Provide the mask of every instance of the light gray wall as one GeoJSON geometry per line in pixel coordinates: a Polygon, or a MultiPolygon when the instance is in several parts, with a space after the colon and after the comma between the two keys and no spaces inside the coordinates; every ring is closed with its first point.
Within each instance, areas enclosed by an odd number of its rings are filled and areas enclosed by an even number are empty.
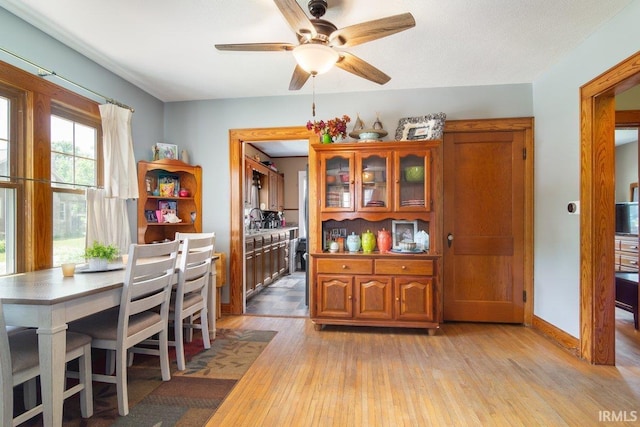
{"type": "MultiPolygon", "coordinates": [[[[135,108],[132,120],[132,134],[134,142],[134,153],[137,160],[150,160],[151,145],[163,139],[163,118],[164,103],[52,38],[4,9],[0,7],[0,46],[40,66],[52,71],[76,83],[135,108]]],[[[37,75],[37,69],[23,61],[16,59],[10,55],[0,51],[0,60],[11,64],[37,75]]],[[[102,103],[104,100],[54,77],[47,77],[46,79],[95,101],[102,103]]],[[[136,201],[128,201],[128,209],[133,243],[137,241],[136,222],[136,201]]],[[[136,170],[129,173],[136,174],[136,170]]]]}
{"type": "Polygon", "coordinates": [[[568,215],[566,208],[568,201],[580,200],[580,126],[579,113],[580,87],[610,68],[637,52],[640,47],[640,27],[637,23],[640,18],[640,1],[636,0],[603,26],[562,60],[533,82],[533,98],[535,118],[535,156],[536,160],[535,177],[535,250],[534,285],[535,293],[534,314],[577,338],[579,334],[579,256],[580,250],[579,215],[568,215]]]}
{"type": "Polygon", "coordinates": [[[630,183],[638,183],[638,141],[633,142],[617,146],[615,152],[615,198],[616,202],[621,202],[630,201],[630,183]]]}
{"type": "MultiPolygon", "coordinates": [[[[229,165],[229,129],[290,126],[304,125],[311,117],[311,96],[292,95],[284,97],[268,97],[168,103],[165,109],[165,140],[189,148],[192,161],[203,166],[203,230],[216,232],[216,250],[229,253],[230,198],[229,165]]],[[[347,114],[354,120],[357,114],[369,125],[376,119],[376,112],[392,140],[399,118],[417,116],[442,111],[446,113],[448,119],[464,119],[532,116],[533,109],[530,84],[512,85],[444,88],[326,95],[316,93],[316,118],[327,119],[347,114]]],[[[222,300],[227,301],[226,286],[222,300]]]]}

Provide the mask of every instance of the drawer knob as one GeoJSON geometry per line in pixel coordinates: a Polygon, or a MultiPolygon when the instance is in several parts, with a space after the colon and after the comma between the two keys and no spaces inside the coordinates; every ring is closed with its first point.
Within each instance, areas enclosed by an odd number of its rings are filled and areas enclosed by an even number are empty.
{"type": "Polygon", "coordinates": [[[342,269],[347,269],[347,266],[343,264],[342,267],[342,269]]]}
{"type": "Polygon", "coordinates": [[[352,298],[352,296],[350,295],[348,295],[348,300],[351,300],[352,298]]]}
{"type": "Polygon", "coordinates": [[[404,265],[402,265],[401,268],[402,270],[406,270],[407,267],[404,265]]]}
{"type": "Polygon", "coordinates": [[[635,265],[639,263],[636,261],[631,261],[630,264],[635,265]]]}
{"type": "Polygon", "coordinates": [[[630,246],[630,249],[638,249],[638,246],[630,246]]]}
{"type": "Polygon", "coordinates": [[[398,297],[396,297],[396,301],[400,301],[400,298],[398,297]]]}

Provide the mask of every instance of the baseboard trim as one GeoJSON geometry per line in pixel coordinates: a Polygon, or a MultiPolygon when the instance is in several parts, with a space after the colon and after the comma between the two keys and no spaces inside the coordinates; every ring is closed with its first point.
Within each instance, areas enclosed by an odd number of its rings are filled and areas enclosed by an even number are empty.
{"type": "Polygon", "coordinates": [[[532,328],[552,340],[557,344],[577,357],[580,357],[580,346],[579,339],[574,337],[571,335],[542,319],[534,315],[533,317],[532,328]]]}

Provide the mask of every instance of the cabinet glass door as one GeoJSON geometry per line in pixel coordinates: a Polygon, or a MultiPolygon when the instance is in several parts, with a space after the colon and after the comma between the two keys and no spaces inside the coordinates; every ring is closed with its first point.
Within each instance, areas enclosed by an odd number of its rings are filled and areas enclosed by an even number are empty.
{"type": "Polygon", "coordinates": [[[321,157],[321,175],[321,189],[323,194],[322,203],[322,211],[354,211],[354,169],[353,165],[354,153],[341,153],[339,154],[327,154],[321,157]]]}
{"type": "Polygon", "coordinates": [[[396,181],[397,187],[395,199],[396,207],[397,211],[429,211],[431,206],[430,199],[430,152],[426,151],[419,153],[411,153],[398,155],[396,166],[396,181]]]}
{"type": "Polygon", "coordinates": [[[358,157],[358,165],[357,170],[359,175],[356,180],[358,191],[358,210],[363,211],[390,211],[392,202],[391,197],[391,184],[387,183],[387,179],[390,168],[390,154],[386,153],[377,153],[375,154],[363,154],[358,157]]]}

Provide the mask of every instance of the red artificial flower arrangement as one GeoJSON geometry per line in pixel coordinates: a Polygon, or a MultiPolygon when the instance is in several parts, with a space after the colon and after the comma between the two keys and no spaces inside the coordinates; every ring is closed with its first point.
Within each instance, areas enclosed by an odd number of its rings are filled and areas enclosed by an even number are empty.
{"type": "Polygon", "coordinates": [[[337,138],[339,136],[346,139],[347,133],[347,123],[350,122],[350,117],[347,115],[343,115],[342,118],[337,117],[326,122],[322,120],[318,121],[308,121],[306,126],[308,130],[313,130],[317,135],[328,134],[333,138],[337,138]]]}

